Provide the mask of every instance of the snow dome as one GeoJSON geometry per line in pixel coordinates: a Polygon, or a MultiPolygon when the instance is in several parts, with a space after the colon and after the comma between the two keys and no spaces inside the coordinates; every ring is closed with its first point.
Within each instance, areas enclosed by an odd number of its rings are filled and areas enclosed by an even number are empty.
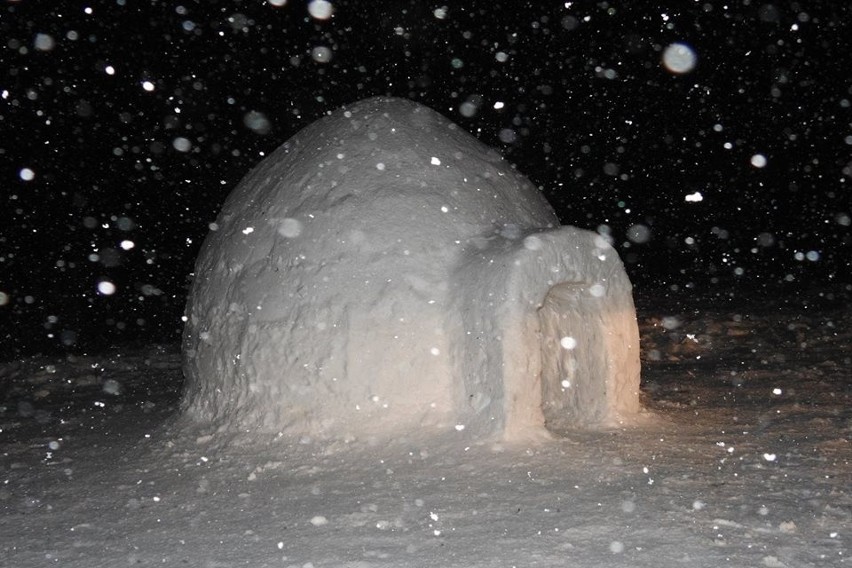
{"type": "Polygon", "coordinates": [[[638,412],[639,342],[631,286],[615,250],[599,234],[561,225],[541,192],[490,149],[444,117],[418,103],[394,98],[371,98],[336,111],[302,130],[254,168],[229,196],[200,253],[188,304],[183,346],[186,387],[183,409],[191,418],[217,426],[333,438],[393,435],[420,430],[509,438],[612,423],[638,412]]]}

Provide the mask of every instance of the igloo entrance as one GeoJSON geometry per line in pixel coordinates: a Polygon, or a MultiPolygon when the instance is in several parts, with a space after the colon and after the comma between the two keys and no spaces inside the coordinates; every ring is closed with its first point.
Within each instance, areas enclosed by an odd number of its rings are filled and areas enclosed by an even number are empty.
{"type": "Polygon", "coordinates": [[[522,438],[545,428],[556,434],[574,428],[591,428],[612,425],[639,412],[638,393],[640,374],[638,326],[628,280],[612,247],[597,234],[565,226],[521,236],[491,240],[465,257],[453,276],[451,289],[455,291],[452,314],[458,314],[461,340],[453,343],[453,374],[463,379],[457,407],[468,407],[460,416],[461,423],[476,431],[499,431],[507,438],[522,438]]]}
{"type": "Polygon", "coordinates": [[[601,312],[600,300],[589,292],[590,284],[562,283],[550,289],[537,313],[541,332],[541,372],[542,410],[546,426],[549,430],[557,432],[584,425],[599,423],[606,418],[606,382],[597,379],[610,374],[605,350],[601,348],[606,342],[605,334],[598,316],[601,312]]]}

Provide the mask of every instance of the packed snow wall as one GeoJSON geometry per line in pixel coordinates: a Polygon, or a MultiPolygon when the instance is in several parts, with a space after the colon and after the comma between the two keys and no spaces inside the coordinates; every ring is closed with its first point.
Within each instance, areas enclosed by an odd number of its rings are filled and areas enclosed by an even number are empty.
{"type": "Polygon", "coordinates": [[[186,387],[183,410],[190,418],[224,427],[336,438],[393,435],[409,430],[457,430],[476,435],[512,436],[552,428],[601,424],[638,411],[639,362],[638,337],[630,285],[615,251],[597,234],[561,226],[541,192],[490,149],[439,114],[419,104],[395,98],[371,98],[337,111],[302,130],[254,168],[229,196],[199,255],[188,305],[183,344],[186,387]]]}

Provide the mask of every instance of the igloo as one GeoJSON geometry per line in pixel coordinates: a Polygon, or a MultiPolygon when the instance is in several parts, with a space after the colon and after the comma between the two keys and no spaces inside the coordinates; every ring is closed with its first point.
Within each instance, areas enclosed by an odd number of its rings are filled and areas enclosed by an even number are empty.
{"type": "Polygon", "coordinates": [[[435,111],[414,102],[393,98],[371,98],[335,111],[299,132],[254,168],[231,193],[200,251],[187,307],[182,361],[186,380],[183,412],[195,420],[226,428],[328,438],[394,436],[416,432],[439,432],[505,439],[612,424],[639,412],[639,341],[631,285],[615,250],[598,234],[560,224],[544,195],[499,155],[435,111]]]}

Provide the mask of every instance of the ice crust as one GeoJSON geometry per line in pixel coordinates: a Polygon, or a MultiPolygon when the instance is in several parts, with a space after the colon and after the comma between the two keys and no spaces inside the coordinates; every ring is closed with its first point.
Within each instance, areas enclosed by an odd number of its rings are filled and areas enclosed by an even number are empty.
{"type": "Polygon", "coordinates": [[[341,439],[399,435],[413,431],[510,438],[624,420],[638,412],[639,340],[630,284],[616,253],[599,234],[562,226],[542,193],[491,149],[436,112],[414,102],[392,98],[371,98],[335,111],[296,134],[249,173],[228,198],[199,255],[187,310],[182,356],[186,385],[183,410],[190,418],[225,428],[341,439]]]}

